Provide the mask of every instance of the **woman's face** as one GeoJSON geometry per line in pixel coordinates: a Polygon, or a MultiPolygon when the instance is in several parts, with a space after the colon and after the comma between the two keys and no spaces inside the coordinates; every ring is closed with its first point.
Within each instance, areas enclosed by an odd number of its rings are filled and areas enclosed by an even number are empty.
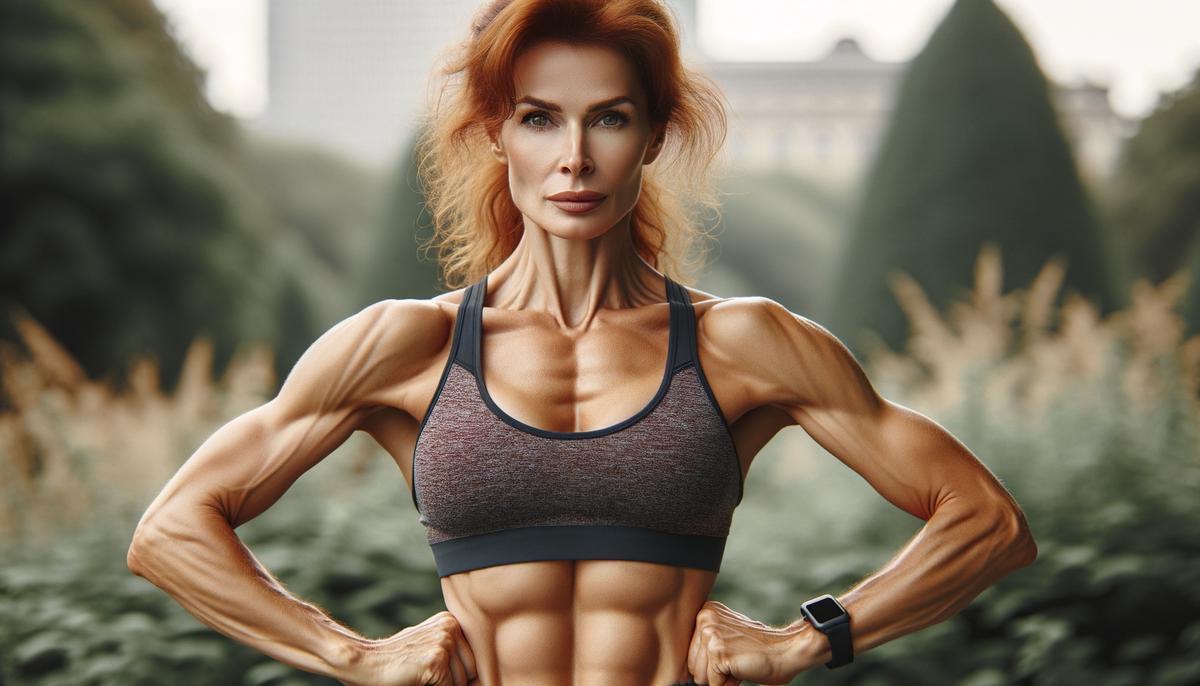
{"type": "Polygon", "coordinates": [[[605,47],[548,41],[529,47],[515,61],[516,110],[501,126],[499,146],[492,149],[498,159],[508,166],[508,179],[513,200],[526,219],[552,234],[563,238],[588,239],[603,235],[632,211],[640,194],[643,165],[653,162],[663,146],[647,117],[645,97],[632,63],[619,53],[605,47]],[[596,203],[556,202],[548,198],[564,191],[592,191],[605,196],[596,203]]]}

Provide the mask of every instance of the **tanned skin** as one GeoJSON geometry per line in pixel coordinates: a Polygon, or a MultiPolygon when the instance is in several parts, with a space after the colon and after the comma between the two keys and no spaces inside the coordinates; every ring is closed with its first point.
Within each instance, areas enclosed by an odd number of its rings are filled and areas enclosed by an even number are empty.
{"type": "MultiPolygon", "coordinates": [[[[546,560],[469,570],[440,579],[447,610],[383,639],[366,638],[289,592],[253,556],[233,530],[268,509],[301,476],[357,431],[369,433],[393,458],[410,490],[413,446],[448,358],[462,288],[429,299],[388,299],[365,308],[326,331],[296,363],[275,399],[228,422],[204,442],[158,494],[139,523],[128,557],[130,569],[163,589],[203,623],[284,663],[356,686],[665,685],[693,677],[700,685],[781,684],[832,659],[827,639],[802,620],[774,628],[708,598],[716,575],[704,570],[624,560],[546,560]]],[[[663,131],[646,120],[636,73],[624,57],[603,48],[550,42],[529,48],[517,61],[517,93],[542,101],[521,103],[494,142],[495,159],[508,166],[512,194],[526,221],[518,249],[489,274],[484,313],[483,371],[488,391],[507,414],[540,429],[577,432],[607,427],[636,414],[657,391],[666,357],[669,306],[661,275],[631,250],[629,213],[637,199],[642,167],[659,155],[663,131]],[[583,188],[608,194],[599,207],[584,214],[568,214],[544,196],[583,188]],[[591,105],[623,94],[630,101],[592,111],[591,105]],[[547,406],[544,397],[572,399],[547,406]]],[[[951,617],[997,580],[1034,560],[1037,551],[1020,507],[983,463],[932,419],[880,397],[848,350],[823,327],[766,298],[722,298],[688,288],[696,313],[698,354],[722,415],[731,426],[744,479],[761,448],[782,428],[797,424],[895,506],[925,521],[925,526],[884,567],[838,597],[852,617],[854,654],[951,617]]]]}

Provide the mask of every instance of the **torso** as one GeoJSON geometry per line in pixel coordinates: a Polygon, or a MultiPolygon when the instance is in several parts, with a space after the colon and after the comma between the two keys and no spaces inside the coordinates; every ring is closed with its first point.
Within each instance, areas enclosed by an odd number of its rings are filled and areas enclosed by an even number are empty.
{"type": "MultiPolygon", "coordinates": [[[[550,560],[501,565],[453,574],[440,579],[447,609],[459,620],[476,658],[481,686],[638,683],[662,686],[688,680],[686,660],[695,617],[712,589],[717,574],[706,570],[626,560],[550,560]]],[[[667,348],[668,304],[600,312],[598,325],[577,339],[566,338],[546,315],[485,307],[482,367],[488,392],[507,414],[529,425],[554,431],[584,431],[607,427],[638,413],[654,395],[660,382],[667,348]],[[539,398],[564,398],[565,402],[538,403],[539,398]]],[[[736,367],[742,352],[722,347],[715,323],[727,312],[747,304],[687,288],[695,310],[699,358],[722,415],[729,421],[744,478],[755,455],[780,429],[794,422],[786,412],[759,401],[761,386],[736,367]]],[[[429,333],[446,343],[396,397],[395,406],[372,414],[366,429],[394,458],[412,492],[411,458],[420,423],[428,410],[450,352],[453,327],[465,288],[430,299],[443,311],[446,330],[429,333]]]]}

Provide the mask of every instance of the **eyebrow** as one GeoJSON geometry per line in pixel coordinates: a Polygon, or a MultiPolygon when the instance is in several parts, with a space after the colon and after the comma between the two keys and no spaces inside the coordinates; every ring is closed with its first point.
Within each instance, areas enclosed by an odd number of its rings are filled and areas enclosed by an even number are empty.
{"type": "MultiPolygon", "coordinates": [[[[527,103],[550,111],[561,112],[562,108],[558,105],[532,96],[524,96],[514,101],[517,103],[527,103]]],[[[626,102],[632,105],[633,101],[628,96],[618,96],[594,104],[586,111],[590,112],[626,102]]]]}

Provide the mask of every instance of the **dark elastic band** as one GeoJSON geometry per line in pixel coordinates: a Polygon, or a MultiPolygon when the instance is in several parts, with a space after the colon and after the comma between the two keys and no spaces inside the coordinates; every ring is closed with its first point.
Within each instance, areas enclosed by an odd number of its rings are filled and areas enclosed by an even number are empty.
{"type": "Polygon", "coordinates": [[[638,527],[614,525],[551,525],[519,527],[447,540],[431,545],[439,576],[444,577],[461,571],[502,564],[540,560],[623,559],[697,568],[719,572],[726,541],[725,537],[672,533],[638,527]]]}

